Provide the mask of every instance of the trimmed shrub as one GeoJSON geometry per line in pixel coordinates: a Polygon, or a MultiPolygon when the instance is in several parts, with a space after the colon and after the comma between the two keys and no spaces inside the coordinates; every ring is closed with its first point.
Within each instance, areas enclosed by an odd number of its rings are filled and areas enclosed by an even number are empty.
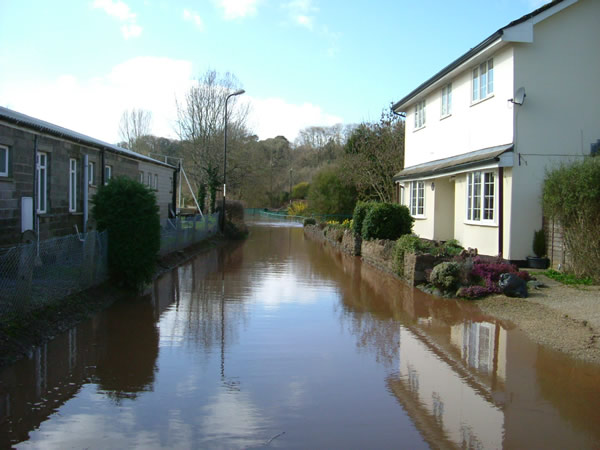
{"type": "Polygon", "coordinates": [[[434,267],[430,275],[430,282],[439,289],[445,292],[455,292],[460,283],[460,276],[461,268],[459,263],[455,262],[442,262],[434,267]]]}
{"type": "Polygon", "coordinates": [[[310,186],[308,182],[301,182],[293,186],[291,195],[292,199],[304,199],[307,197],[309,189],[310,186]]]}
{"type": "Polygon", "coordinates": [[[362,232],[362,228],[364,219],[367,212],[375,202],[370,202],[358,201],[354,209],[352,221],[352,229],[354,233],[360,235],[362,232]]]}
{"type": "Polygon", "coordinates": [[[363,221],[361,233],[363,239],[387,239],[394,240],[403,235],[411,233],[414,220],[411,216],[408,208],[403,205],[388,203],[377,203],[368,208],[363,221]]]}
{"type": "Polygon", "coordinates": [[[152,280],[157,255],[160,248],[160,228],[159,209],[156,202],[155,194],[151,189],[136,181],[123,177],[118,177],[113,179],[106,185],[100,187],[92,200],[92,214],[100,231],[108,230],[108,262],[110,275],[113,280],[128,288],[139,289],[152,280]]]}
{"type": "Polygon", "coordinates": [[[456,256],[460,254],[464,248],[460,244],[458,240],[454,239],[449,240],[444,242],[438,249],[439,255],[444,256],[456,256]]]}
{"type": "Polygon", "coordinates": [[[303,224],[303,226],[312,225],[316,225],[316,219],[311,217],[309,218],[304,219],[303,224]]]}
{"type": "Polygon", "coordinates": [[[226,200],[225,206],[226,208],[226,217],[229,221],[236,222],[244,222],[244,216],[245,212],[244,205],[242,202],[235,200],[226,200]]]}

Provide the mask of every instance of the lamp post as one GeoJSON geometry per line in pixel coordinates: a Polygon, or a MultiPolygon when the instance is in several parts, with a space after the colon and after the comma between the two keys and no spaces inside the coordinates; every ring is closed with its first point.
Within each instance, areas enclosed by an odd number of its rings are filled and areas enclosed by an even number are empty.
{"type": "Polygon", "coordinates": [[[226,98],[225,106],[224,125],[224,158],[223,181],[223,195],[222,206],[221,227],[221,231],[224,232],[225,224],[226,190],[226,180],[227,158],[227,104],[230,98],[245,93],[245,90],[241,89],[229,95],[226,98]]]}

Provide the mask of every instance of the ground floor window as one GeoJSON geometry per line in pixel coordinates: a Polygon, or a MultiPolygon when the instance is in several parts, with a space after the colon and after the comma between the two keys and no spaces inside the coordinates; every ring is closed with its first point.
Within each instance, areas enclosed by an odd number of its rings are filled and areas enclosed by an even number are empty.
{"type": "Polygon", "coordinates": [[[72,158],[69,161],[69,212],[75,212],[77,204],[77,160],[72,158]]]}
{"type": "Polygon", "coordinates": [[[36,209],[38,213],[46,213],[47,209],[47,180],[48,156],[46,153],[38,152],[36,156],[36,192],[37,195],[36,200],[36,209]]]}
{"type": "Polygon", "coordinates": [[[107,165],[105,167],[105,184],[109,184],[108,183],[112,177],[112,166],[108,165],[107,165]]]}
{"type": "Polygon", "coordinates": [[[8,146],[0,145],[0,176],[3,177],[8,177],[9,169],[9,150],[8,146]]]}
{"type": "Polygon", "coordinates": [[[494,171],[478,171],[467,174],[467,220],[478,222],[493,222],[495,219],[495,201],[496,191],[495,187],[496,179],[494,171]]]}
{"type": "Polygon", "coordinates": [[[411,215],[414,216],[424,216],[424,181],[414,181],[410,183],[409,203],[411,215]]]}
{"type": "Polygon", "coordinates": [[[90,161],[89,163],[88,161],[88,184],[91,185],[95,185],[95,163],[90,161]]]}

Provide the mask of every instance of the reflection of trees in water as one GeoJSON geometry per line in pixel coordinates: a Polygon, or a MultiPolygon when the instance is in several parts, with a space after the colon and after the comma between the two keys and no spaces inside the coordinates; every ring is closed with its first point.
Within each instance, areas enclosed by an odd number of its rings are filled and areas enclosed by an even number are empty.
{"type": "Polygon", "coordinates": [[[104,390],[106,395],[118,403],[125,398],[136,398],[140,392],[152,390],[156,369],[156,362],[158,354],[159,333],[154,321],[154,313],[152,304],[147,297],[141,299],[131,300],[114,305],[103,315],[98,327],[102,332],[102,336],[98,336],[99,351],[95,376],[100,389],[104,390]]]}
{"type": "Polygon", "coordinates": [[[398,354],[400,327],[399,323],[392,319],[383,319],[377,318],[369,313],[359,312],[344,314],[342,320],[346,322],[348,329],[352,335],[356,337],[356,345],[359,350],[375,354],[376,361],[390,367],[397,362],[398,354]]]}

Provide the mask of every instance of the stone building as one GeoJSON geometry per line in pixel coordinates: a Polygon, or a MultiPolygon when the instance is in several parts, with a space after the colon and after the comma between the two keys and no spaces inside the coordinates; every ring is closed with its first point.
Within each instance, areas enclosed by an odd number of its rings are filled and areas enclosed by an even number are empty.
{"type": "Polygon", "coordinates": [[[0,106],[0,247],[13,245],[22,241],[26,231],[39,232],[39,239],[46,239],[81,232],[90,226],[91,219],[88,215],[91,208],[90,200],[102,184],[107,184],[112,177],[125,176],[138,180],[155,190],[161,219],[166,219],[175,204],[177,168],[163,162],[0,106]]]}

